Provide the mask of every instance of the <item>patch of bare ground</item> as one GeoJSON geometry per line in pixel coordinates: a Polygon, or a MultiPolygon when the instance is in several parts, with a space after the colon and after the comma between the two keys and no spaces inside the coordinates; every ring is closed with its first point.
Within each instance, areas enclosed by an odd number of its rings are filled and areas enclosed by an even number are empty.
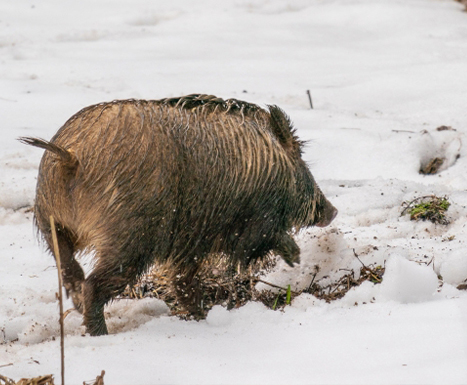
{"type": "MultiPolygon", "coordinates": [[[[319,268],[316,272],[307,288],[303,290],[293,291],[288,287],[282,287],[264,280],[264,275],[276,265],[276,258],[271,256],[251,266],[247,270],[237,269],[233,271],[225,257],[214,257],[206,260],[203,264],[198,276],[202,286],[202,304],[205,315],[214,305],[221,305],[229,309],[241,307],[250,301],[259,301],[269,308],[276,310],[282,309],[301,293],[309,293],[320,299],[330,302],[342,298],[348,291],[366,281],[370,281],[376,284],[381,283],[384,272],[384,267],[363,264],[358,274],[351,269],[336,282],[321,285],[319,281],[315,281],[319,268]],[[272,290],[258,290],[255,285],[259,282],[269,286],[272,290]]],[[[162,300],[169,306],[172,314],[184,319],[192,319],[193,315],[186,311],[178,304],[170,277],[170,264],[157,265],[137,283],[132,286],[128,286],[120,298],[135,298],[154,297],[162,300]]]]}

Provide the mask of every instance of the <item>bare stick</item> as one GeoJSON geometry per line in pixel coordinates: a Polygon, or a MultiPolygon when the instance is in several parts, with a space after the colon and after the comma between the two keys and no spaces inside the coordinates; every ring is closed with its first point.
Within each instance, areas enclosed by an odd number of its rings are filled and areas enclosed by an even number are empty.
{"type": "Polygon", "coordinates": [[[313,109],[313,107],[311,95],[309,90],[306,91],[306,92],[308,96],[309,101],[311,109],[313,109]]]}
{"type": "Polygon", "coordinates": [[[310,291],[313,285],[315,279],[318,273],[317,271],[313,276],[313,277],[309,286],[308,287],[307,291],[310,291]]]}
{"type": "Polygon", "coordinates": [[[365,264],[361,261],[358,255],[355,250],[355,248],[351,249],[353,250],[353,253],[354,255],[357,259],[362,265],[365,268],[367,268],[365,264]]]}
{"type": "Polygon", "coordinates": [[[401,133],[415,133],[415,131],[405,130],[392,130],[392,132],[401,133]]]}
{"type": "Polygon", "coordinates": [[[378,283],[382,282],[382,279],[377,276],[373,273],[373,270],[365,265],[360,259],[358,255],[355,250],[355,248],[353,248],[353,251],[354,255],[357,259],[362,265],[364,270],[365,271],[371,275],[378,283]]]}
{"type": "Polygon", "coordinates": [[[60,321],[60,336],[61,358],[61,384],[65,385],[65,376],[64,353],[64,326],[63,322],[64,318],[63,309],[62,284],[62,274],[61,267],[59,250],[54,220],[53,216],[50,216],[50,220],[52,236],[55,257],[58,271],[58,275],[59,285],[58,295],[60,314],[59,323],[60,321]]]}
{"type": "MultiPolygon", "coordinates": [[[[268,282],[261,279],[257,279],[257,282],[261,282],[262,283],[282,290],[287,291],[287,288],[282,287],[268,282]]],[[[292,294],[296,295],[300,294],[298,292],[292,291],[291,292],[292,294]]]]}

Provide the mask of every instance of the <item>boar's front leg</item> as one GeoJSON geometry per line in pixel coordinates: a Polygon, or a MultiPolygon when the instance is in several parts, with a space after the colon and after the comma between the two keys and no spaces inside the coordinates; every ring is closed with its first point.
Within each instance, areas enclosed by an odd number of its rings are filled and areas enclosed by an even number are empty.
{"type": "Polygon", "coordinates": [[[281,256],[283,259],[289,266],[294,267],[294,263],[299,264],[300,262],[300,249],[290,234],[284,233],[278,239],[276,245],[273,250],[276,254],[281,256]]]}

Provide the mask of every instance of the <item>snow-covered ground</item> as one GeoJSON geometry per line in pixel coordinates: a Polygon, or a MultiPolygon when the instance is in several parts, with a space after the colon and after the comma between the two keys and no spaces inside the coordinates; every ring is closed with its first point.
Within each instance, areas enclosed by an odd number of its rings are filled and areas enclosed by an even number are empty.
{"type": "Polygon", "coordinates": [[[31,214],[24,209],[33,203],[37,171],[42,151],[22,145],[14,139],[24,135],[50,138],[71,115],[89,104],[123,98],[159,98],[194,93],[205,93],[242,99],[259,104],[278,104],[290,114],[302,139],[310,140],[304,155],[324,192],[340,212],[330,228],[306,230],[297,237],[302,250],[302,264],[293,269],[281,263],[266,279],[277,284],[299,289],[309,285],[317,264],[321,268],[316,280],[334,282],[349,269],[360,270],[353,248],[364,263],[387,266],[382,285],[366,282],[330,305],[304,293],[282,312],[269,310],[257,302],[229,312],[217,305],[203,322],[186,322],[170,316],[164,303],[154,299],[116,301],[107,308],[109,337],[81,337],[81,317],[73,311],[66,319],[66,380],[75,385],[106,371],[106,384],[229,383],[467,383],[467,293],[455,288],[467,278],[467,96],[467,15],[461,5],[451,0],[203,0],[65,1],[1,0],[0,9],[0,317],[0,374],[16,379],[53,373],[59,379],[60,367],[56,293],[57,272],[52,258],[37,244],[31,214]],[[449,226],[410,221],[408,216],[401,217],[401,203],[430,193],[450,197],[449,226]],[[435,177],[418,174],[421,163],[435,156],[446,156],[445,169],[435,177]],[[306,92],[310,89],[315,109],[310,110],[306,92]],[[439,291],[437,274],[442,276],[444,284],[439,291]],[[436,131],[443,124],[456,130],[436,131]]]}

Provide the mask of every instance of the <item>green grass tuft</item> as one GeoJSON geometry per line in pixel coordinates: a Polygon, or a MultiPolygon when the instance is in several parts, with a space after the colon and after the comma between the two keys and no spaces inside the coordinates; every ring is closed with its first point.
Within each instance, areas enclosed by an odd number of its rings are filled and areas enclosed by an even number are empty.
{"type": "Polygon", "coordinates": [[[438,223],[447,225],[449,222],[446,217],[446,212],[451,204],[446,197],[441,198],[433,195],[417,198],[409,203],[404,202],[405,208],[402,213],[402,215],[409,213],[410,219],[415,221],[424,220],[428,220],[434,223],[438,223]]]}

